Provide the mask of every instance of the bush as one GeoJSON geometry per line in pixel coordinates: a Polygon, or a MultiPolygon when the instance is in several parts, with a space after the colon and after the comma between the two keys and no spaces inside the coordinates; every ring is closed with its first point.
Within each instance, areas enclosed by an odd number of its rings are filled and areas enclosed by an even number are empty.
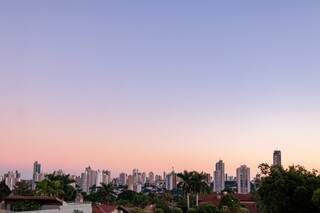
{"type": "Polygon", "coordinates": [[[131,209],[131,212],[134,213],[143,213],[147,212],[143,209],[139,208],[135,208],[131,209]]]}
{"type": "Polygon", "coordinates": [[[190,208],[188,212],[189,213],[197,213],[197,209],[193,208],[190,208]]]}
{"type": "Polygon", "coordinates": [[[317,189],[313,192],[312,201],[315,206],[319,208],[320,208],[320,188],[317,189]]]}
{"type": "Polygon", "coordinates": [[[160,208],[156,208],[155,211],[155,213],[164,213],[164,210],[160,208]]]}
{"type": "Polygon", "coordinates": [[[173,213],[183,213],[182,209],[177,207],[174,207],[170,209],[170,212],[173,213]]]}
{"type": "Polygon", "coordinates": [[[37,203],[33,201],[18,201],[14,203],[11,208],[12,208],[12,210],[17,212],[24,211],[29,211],[38,210],[40,209],[40,205],[37,203]]]}
{"type": "Polygon", "coordinates": [[[180,199],[177,199],[176,203],[176,207],[177,207],[181,208],[183,212],[187,212],[187,203],[186,199],[182,198],[178,198],[180,199]]]}
{"type": "Polygon", "coordinates": [[[241,207],[240,209],[240,213],[249,213],[249,210],[245,208],[241,207]]]}
{"type": "Polygon", "coordinates": [[[157,209],[162,209],[164,213],[170,213],[171,211],[168,204],[166,200],[163,199],[158,197],[158,198],[155,199],[155,204],[157,209]]]}
{"type": "Polygon", "coordinates": [[[197,212],[200,213],[216,213],[217,211],[217,207],[211,204],[202,204],[197,208],[197,212]]]}

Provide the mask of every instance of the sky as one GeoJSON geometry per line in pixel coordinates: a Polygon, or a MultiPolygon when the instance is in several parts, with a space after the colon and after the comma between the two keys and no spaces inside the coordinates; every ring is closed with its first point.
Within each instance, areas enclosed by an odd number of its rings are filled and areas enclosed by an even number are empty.
{"type": "Polygon", "coordinates": [[[17,169],[26,177],[31,177],[33,161],[38,160],[46,172],[59,169],[78,175],[88,165],[96,169],[110,169],[115,175],[122,171],[131,172],[133,168],[160,173],[170,171],[173,166],[176,171],[189,170],[213,172],[214,164],[220,159],[224,160],[227,174],[234,175],[238,166],[245,164],[251,168],[251,176],[255,175],[258,165],[263,162],[272,163],[272,154],[275,149],[281,149],[284,166],[300,164],[310,169],[320,169],[320,69],[320,2],[315,0],[305,1],[258,1],[254,0],[234,1],[130,0],[90,1],[2,0],[0,7],[0,173],[17,169]]]}

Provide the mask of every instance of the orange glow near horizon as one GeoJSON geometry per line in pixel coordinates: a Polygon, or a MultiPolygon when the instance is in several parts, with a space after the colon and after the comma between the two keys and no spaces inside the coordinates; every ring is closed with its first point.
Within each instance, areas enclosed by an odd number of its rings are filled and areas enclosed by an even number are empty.
{"type": "Polygon", "coordinates": [[[251,177],[256,174],[258,164],[263,162],[272,163],[272,151],[279,147],[282,151],[284,165],[300,164],[310,168],[319,168],[319,162],[317,162],[317,151],[308,150],[308,147],[301,147],[300,142],[303,138],[316,146],[318,141],[313,139],[316,129],[302,129],[298,126],[299,132],[295,132],[293,128],[289,129],[274,127],[265,132],[266,127],[234,128],[220,128],[212,127],[213,131],[209,127],[201,129],[197,128],[191,129],[191,125],[186,125],[175,128],[171,126],[163,129],[156,129],[151,126],[147,128],[132,128],[136,131],[122,129],[114,134],[108,132],[106,127],[99,129],[82,123],[71,123],[65,122],[60,125],[53,123],[47,125],[33,124],[24,129],[9,128],[0,137],[0,141],[7,141],[2,146],[2,150],[10,150],[14,147],[12,152],[3,151],[0,157],[1,169],[15,169],[32,170],[32,163],[36,160],[42,163],[44,170],[48,172],[62,168],[66,172],[79,174],[88,165],[98,169],[109,169],[116,174],[123,171],[130,173],[133,168],[138,168],[144,172],[153,171],[159,174],[174,167],[176,171],[189,170],[195,170],[208,172],[212,174],[215,162],[221,159],[225,162],[227,174],[234,175],[236,168],[242,164],[248,165],[252,169],[251,177]],[[275,143],[281,145],[283,141],[290,141],[291,146],[276,147],[275,143]],[[300,152],[308,152],[303,159],[299,158],[300,152]],[[18,131],[22,134],[14,134],[18,131]],[[305,137],[307,134],[311,138],[305,137]]]}

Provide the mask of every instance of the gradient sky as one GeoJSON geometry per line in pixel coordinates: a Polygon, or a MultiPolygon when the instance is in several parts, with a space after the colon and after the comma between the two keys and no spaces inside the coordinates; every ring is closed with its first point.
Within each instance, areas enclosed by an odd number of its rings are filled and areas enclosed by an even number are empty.
{"type": "Polygon", "coordinates": [[[185,169],[203,170],[212,173],[215,162],[222,158],[225,162],[227,172],[234,175],[237,166],[247,164],[255,174],[258,163],[266,162],[271,163],[273,149],[282,149],[284,165],[301,164],[309,168],[320,169],[320,1],[256,1],[190,1],[166,0],[156,1],[144,0],[84,1],[2,0],[0,6],[0,173],[17,168],[26,176],[30,177],[33,160],[42,162],[45,172],[61,168],[68,172],[79,173],[87,165],[97,168],[111,169],[114,174],[137,167],[144,171],[167,172],[173,165],[177,171],[185,169]]]}

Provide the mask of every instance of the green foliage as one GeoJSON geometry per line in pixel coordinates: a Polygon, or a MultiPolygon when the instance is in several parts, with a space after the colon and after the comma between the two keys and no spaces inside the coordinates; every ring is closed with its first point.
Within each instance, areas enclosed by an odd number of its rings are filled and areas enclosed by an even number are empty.
{"type": "Polygon", "coordinates": [[[51,181],[58,181],[61,183],[63,192],[63,199],[66,201],[74,201],[76,197],[77,192],[76,190],[71,184],[75,182],[75,181],[70,178],[70,175],[62,175],[54,173],[46,175],[46,178],[51,181]]]}
{"type": "Polygon", "coordinates": [[[5,181],[1,181],[0,184],[0,202],[11,193],[11,191],[7,185],[6,186],[5,181]]]}
{"type": "Polygon", "coordinates": [[[92,202],[107,203],[111,203],[115,202],[116,198],[116,193],[115,195],[114,189],[112,184],[106,184],[102,183],[101,186],[98,187],[94,186],[95,187],[91,189],[91,193],[86,197],[86,199],[92,202]]]}
{"type": "Polygon", "coordinates": [[[146,211],[144,209],[140,208],[130,208],[130,212],[133,213],[146,213],[146,211]]]}
{"type": "Polygon", "coordinates": [[[247,209],[243,207],[239,200],[231,194],[227,194],[222,197],[222,198],[219,205],[219,208],[221,212],[232,213],[240,213],[247,210],[247,209]]]}
{"type": "Polygon", "coordinates": [[[177,175],[181,180],[182,181],[178,183],[178,187],[182,189],[183,190],[185,194],[190,193],[191,193],[191,181],[193,173],[191,172],[189,172],[185,170],[183,173],[178,173],[177,175]]]}
{"type": "Polygon", "coordinates": [[[182,209],[177,207],[172,207],[171,209],[170,207],[170,212],[173,213],[183,213],[182,209]]]}
{"type": "Polygon", "coordinates": [[[238,210],[240,210],[239,213],[249,213],[249,210],[243,207],[242,207],[238,210]]]}
{"type": "Polygon", "coordinates": [[[25,211],[29,211],[38,210],[40,209],[40,205],[37,203],[33,201],[18,201],[16,202],[11,206],[12,210],[16,212],[25,211]]]}
{"type": "Polygon", "coordinates": [[[286,212],[288,213],[319,212],[320,208],[317,204],[317,195],[319,192],[316,190],[320,188],[320,178],[316,171],[308,171],[300,166],[291,166],[287,169],[277,166],[268,166],[267,163],[259,166],[262,175],[261,180],[261,184],[257,193],[259,206],[263,212],[270,213],[286,212]]]}
{"type": "Polygon", "coordinates": [[[192,172],[191,181],[191,190],[192,192],[197,194],[200,193],[208,193],[210,189],[208,183],[206,181],[206,177],[204,173],[203,172],[199,173],[195,171],[192,172]]]}
{"type": "Polygon", "coordinates": [[[190,208],[188,211],[188,213],[197,213],[197,209],[195,208],[190,208]]]}
{"type": "Polygon", "coordinates": [[[319,209],[320,209],[320,188],[317,189],[313,192],[312,201],[315,206],[319,209]]]}
{"type": "Polygon", "coordinates": [[[126,190],[122,192],[118,195],[118,199],[121,200],[126,200],[130,201],[134,200],[134,196],[135,197],[137,193],[131,190],[126,190]]]}
{"type": "Polygon", "coordinates": [[[69,175],[62,175],[54,173],[46,175],[46,179],[38,183],[36,187],[36,193],[37,195],[50,196],[57,197],[66,201],[74,201],[76,197],[77,192],[75,188],[71,185],[74,181],[70,179],[69,175]]]}
{"type": "Polygon", "coordinates": [[[161,195],[159,197],[159,195],[155,197],[154,196],[153,202],[155,203],[156,207],[157,208],[162,209],[164,213],[170,213],[170,209],[169,207],[170,201],[168,201],[167,196],[161,195]]]}
{"type": "Polygon", "coordinates": [[[125,205],[137,206],[143,208],[149,204],[151,200],[152,199],[148,196],[142,193],[137,193],[133,191],[129,190],[125,190],[127,191],[124,191],[118,195],[118,199],[117,203],[122,205],[127,204],[125,205]]]}
{"type": "MultiPolygon", "coordinates": [[[[199,193],[206,193],[210,191],[209,186],[207,182],[206,181],[206,177],[204,173],[202,171],[201,173],[194,171],[191,172],[185,171],[183,173],[179,173],[177,176],[182,180],[178,185],[178,187],[182,189],[186,197],[187,201],[187,208],[191,207],[190,206],[190,198],[189,194],[193,193],[198,195],[199,193]]],[[[196,198],[196,203],[198,203],[198,196],[196,198]]]]}
{"type": "Polygon", "coordinates": [[[14,187],[13,191],[12,191],[14,195],[28,196],[32,196],[34,194],[32,190],[32,187],[31,182],[30,182],[23,180],[24,181],[17,182],[15,186],[14,187]]]}
{"type": "Polygon", "coordinates": [[[223,196],[220,202],[219,206],[220,208],[224,206],[226,206],[230,208],[240,207],[241,205],[239,200],[231,194],[227,194],[223,196]]]}
{"type": "Polygon", "coordinates": [[[55,180],[54,181],[47,179],[45,179],[37,184],[36,189],[36,194],[42,196],[46,196],[57,197],[63,199],[65,193],[63,189],[63,184],[61,181],[55,180]]]}
{"type": "Polygon", "coordinates": [[[216,206],[215,206],[211,204],[201,204],[197,209],[197,213],[216,213],[218,211],[216,206]]]}
{"type": "Polygon", "coordinates": [[[159,208],[156,208],[155,211],[155,213],[164,213],[163,209],[159,208]]]}
{"type": "Polygon", "coordinates": [[[176,206],[182,209],[184,211],[182,212],[187,212],[187,200],[184,198],[180,198],[182,197],[178,198],[175,202],[176,202],[176,206]]]}

